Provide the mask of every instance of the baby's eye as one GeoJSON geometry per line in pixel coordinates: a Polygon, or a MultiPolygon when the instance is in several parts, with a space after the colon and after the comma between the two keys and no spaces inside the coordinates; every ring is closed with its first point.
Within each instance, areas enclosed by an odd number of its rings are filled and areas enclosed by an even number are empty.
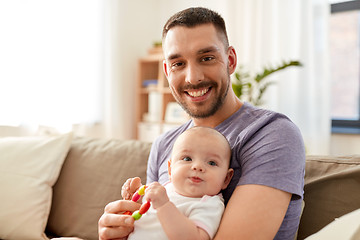
{"type": "Polygon", "coordinates": [[[191,161],[193,160],[189,157],[185,157],[181,160],[187,161],[191,161]]]}
{"type": "Polygon", "coordinates": [[[208,164],[212,166],[217,166],[217,163],[214,161],[209,161],[208,164]]]}

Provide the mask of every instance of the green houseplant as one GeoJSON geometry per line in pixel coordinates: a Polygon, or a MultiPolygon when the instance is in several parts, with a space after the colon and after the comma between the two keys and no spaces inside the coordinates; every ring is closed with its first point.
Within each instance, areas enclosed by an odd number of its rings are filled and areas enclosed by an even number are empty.
{"type": "Polygon", "coordinates": [[[291,66],[303,66],[299,61],[287,61],[289,62],[284,61],[280,66],[273,68],[272,67],[268,68],[264,68],[264,70],[254,76],[250,75],[249,73],[245,71],[243,66],[240,66],[238,70],[236,71],[232,80],[232,87],[237,97],[241,99],[249,102],[256,106],[263,104],[263,100],[262,98],[269,85],[274,84],[274,81],[269,81],[267,77],[273,73],[283,70],[291,66]]]}

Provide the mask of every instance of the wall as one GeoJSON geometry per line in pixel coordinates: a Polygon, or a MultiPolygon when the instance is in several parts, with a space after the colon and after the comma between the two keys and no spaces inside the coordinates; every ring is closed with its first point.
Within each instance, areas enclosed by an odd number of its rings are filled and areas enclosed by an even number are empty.
{"type": "Polygon", "coordinates": [[[105,78],[104,83],[103,111],[104,121],[93,126],[87,127],[83,127],[84,134],[92,134],[100,137],[130,139],[136,137],[132,126],[134,121],[136,101],[135,96],[135,89],[138,59],[146,55],[153,42],[160,39],[160,25],[156,10],[159,4],[155,1],[145,1],[135,0],[131,1],[125,0],[111,0],[103,2],[104,6],[104,24],[105,28],[104,33],[105,38],[104,69],[105,78]]]}
{"type": "Polygon", "coordinates": [[[330,149],[330,154],[333,155],[355,154],[360,154],[360,135],[342,134],[332,134],[331,136],[330,149]]]}

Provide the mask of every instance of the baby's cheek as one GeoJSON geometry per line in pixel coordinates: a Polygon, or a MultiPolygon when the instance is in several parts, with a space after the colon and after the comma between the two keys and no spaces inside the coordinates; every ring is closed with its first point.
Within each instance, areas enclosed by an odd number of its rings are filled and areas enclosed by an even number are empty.
{"type": "Polygon", "coordinates": [[[225,186],[225,185],[224,181],[217,181],[216,184],[213,184],[214,188],[213,186],[213,189],[215,195],[219,193],[225,186]]]}

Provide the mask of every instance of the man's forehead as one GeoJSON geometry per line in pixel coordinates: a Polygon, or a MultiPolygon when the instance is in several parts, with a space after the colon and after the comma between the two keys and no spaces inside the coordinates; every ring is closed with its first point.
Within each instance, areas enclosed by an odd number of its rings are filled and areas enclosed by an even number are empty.
{"type": "Polygon", "coordinates": [[[220,51],[223,46],[222,42],[217,33],[215,27],[211,24],[204,24],[193,27],[178,26],[171,28],[168,32],[166,36],[163,40],[163,49],[165,56],[166,60],[170,60],[181,56],[185,50],[189,51],[190,49],[193,53],[200,54],[210,52],[220,51]]]}

